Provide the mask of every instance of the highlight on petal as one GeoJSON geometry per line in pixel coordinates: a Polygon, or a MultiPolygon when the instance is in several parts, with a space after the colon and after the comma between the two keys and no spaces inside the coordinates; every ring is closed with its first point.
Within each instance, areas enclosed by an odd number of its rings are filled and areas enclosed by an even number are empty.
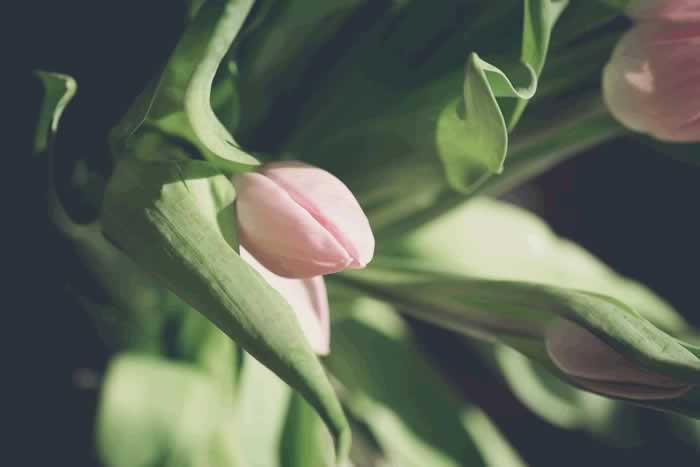
{"type": "Polygon", "coordinates": [[[546,330],[545,342],[547,351],[553,363],[574,382],[582,387],[604,395],[640,400],[666,399],[680,396],[689,389],[689,385],[677,382],[667,377],[642,368],[581,325],[567,319],[559,319],[546,330]]]}
{"type": "Polygon", "coordinates": [[[304,334],[313,350],[320,355],[327,355],[330,350],[330,325],[329,308],[324,279],[320,276],[302,279],[291,279],[279,276],[268,270],[241,246],[240,253],[242,258],[262,275],[269,285],[278,291],[293,309],[304,334]]]}
{"type": "Polygon", "coordinates": [[[639,21],[659,21],[682,22],[696,22],[700,21],[700,2],[697,0],[632,0],[627,7],[627,13],[630,17],[639,21]]]}
{"type": "Polygon", "coordinates": [[[610,111],[622,124],[633,130],[649,134],[660,140],[680,142],[700,141],[700,24],[647,23],[635,26],[621,38],[603,72],[603,96],[610,111]]]}
{"type": "Polygon", "coordinates": [[[368,221],[358,202],[347,187],[338,179],[324,170],[299,162],[277,162],[264,165],[258,172],[245,173],[235,177],[234,181],[237,191],[236,210],[241,243],[264,265],[271,271],[284,277],[301,278],[333,273],[348,268],[362,268],[371,260],[374,250],[374,238],[368,221]]]}

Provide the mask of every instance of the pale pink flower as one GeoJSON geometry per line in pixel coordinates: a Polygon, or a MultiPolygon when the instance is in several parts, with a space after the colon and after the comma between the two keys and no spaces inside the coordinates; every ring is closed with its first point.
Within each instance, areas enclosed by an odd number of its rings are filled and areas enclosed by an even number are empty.
{"type": "Polygon", "coordinates": [[[668,377],[643,368],[639,365],[613,348],[580,324],[567,320],[559,319],[548,328],[545,340],[547,352],[555,365],[574,382],[583,388],[608,396],[639,400],[665,399],[678,397],[689,390],[689,385],[675,381],[668,377]]]}
{"type": "Polygon", "coordinates": [[[241,246],[240,251],[241,257],[257,271],[267,282],[270,286],[278,291],[291,307],[295,314],[302,330],[311,347],[317,354],[324,355],[328,354],[330,350],[330,328],[329,307],[324,279],[320,276],[302,279],[291,279],[279,276],[271,272],[263,266],[241,246]]]}
{"type": "Polygon", "coordinates": [[[627,7],[627,12],[630,17],[640,21],[659,21],[682,22],[700,22],[700,0],[632,0],[627,7]]]}
{"type": "Polygon", "coordinates": [[[633,130],[649,134],[660,140],[680,142],[700,141],[700,22],[695,24],[659,22],[640,23],[625,34],[617,45],[603,73],[603,95],[609,110],[623,124],[633,130]]]}
{"type": "Polygon", "coordinates": [[[304,278],[333,273],[348,268],[363,268],[372,259],[374,251],[374,238],[367,218],[350,190],[338,179],[327,171],[299,162],[275,162],[263,165],[258,171],[241,174],[235,177],[234,182],[237,191],[236,212],[240,242],[266,268],[278,275],[293,278],[304,278]]]}

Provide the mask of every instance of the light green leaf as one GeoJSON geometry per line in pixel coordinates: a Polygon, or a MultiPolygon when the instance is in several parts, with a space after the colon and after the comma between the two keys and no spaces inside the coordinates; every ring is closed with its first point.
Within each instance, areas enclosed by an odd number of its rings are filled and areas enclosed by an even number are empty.
{"type": "Polygon", "coordinates": [[[396,315],[391,306],[362,296],[356,300],[354,306],[354,318],[333,322],[333,348],[326,362],[341,386],[340,393],[351,414],[367,426],[384,453],[386,465],[406,467],[449,467],[466,466],[519,467],[524,465],[497,432],[477,409],[466,405],[419,351],[406,324],[396,315]]]}
{"type": "Polygon", "coordinates": [[[208,161],[226,172],[248,170],[260,164],[254,157],[240,149],[231,134],[216,116],[211,106],[211,89],[217,70],[237,35],[254,1],[250,0],[209,0],[201,7],[183,35],[160,76],[151,82],[145,91],[140,95],[111,135],[113,151],[118,155],[128,151],[133,138],[138,138],[139,129],[156,128],[164,133],[185,139],[197,147],[208,161]]]}
{"type": "MultiPolygon", "coordinates": [[[[522,44],[521,61],[532,69],[536,77],[540,75],[545,63],[549,47],[550,37],[555,24],[568,5],[569,0],[524,0],[524,7],[522,44]]],[[[527,103],[527,99],[519,98],[514,105],[505,111],[509,129],[513,129],[522,114],[527,103]]]]}
{"type": "Polygon", "coordinates": [[[556,236],[545,222],[526,210],[507,203],[487,198],[476,198],[404,236],[398,248],[409,256],[427,261],[445,271],[498,280],[527,281],[600,293],[614,297],[624,302],[655,324],[670,332],[681,333],[687,331],[687,325],[669,304],[642,285],[617,274],[597,258],[576,244],[556,236]]]}
{"type": "Polygon", "coordinates": [[[107,467],[184,467],[196,465],[203,467],[234,467],[238,465],[235,425],[235,414],[230,395],[219,384],[202,373],[188,366],[150,357],[125,353],[116,357],[109,366],[100,398],[97,419],[97,445],[99,456],[107,467]]]}
{"type": "Polygon", "coordinates": [[[280,448],[281,467],[335,467],[336,465],[333,453],[332,439],[322,421],[315,411],[295,392],[290,400],[280,448]]]}
{"type": "Polygon", "coordinates": [[[496,97],[516,97],[527,100],[534,94],[537,78],[532,68],[528,65],[511,75],[523,75],[519,81],[524,83],[522,88],[517,88],[500,69],[480,59],[476,53],[472,53],[467,64],[464,82],[463,100],[455,101],[454,107],[446,109],[440,116],[437,125],[436,144],[445,169],[447,179],[452,187],[464,192],[471,191],[492,174],[502,172],[507,150],[508,131],[496,97]]]}
{"type": "Polygon", "coordinates": [[[184,301],[203,314],[245,350],[271,369],[306,398],[318,411],[335,437],[338,458],[345,458],[349,446],[348,427],[341,408],[321,366],[306,340],[293,311],[279,293],[237,255],[232,206],[236,194],[230,180],[208,164],[195,161],[169,162],[149,162],[125,159],[119,162],[106,191],[101,220],[106,236],[114,241],[141,267],[152,274],[184,301]]]}
{"type": "Polygon", "coordinates": [[[231,339],[202,315],[193,309],[187,307],[181,311],[180,319],[176,323],[177,334],[175,337],[176,357],[189,362],[205,371],[218,381],[230,394],[234,394],[240,368],[240,351],[231,339]]]}
{"type": "Polygon", "coordinates": [[[288,385],[267,368],[249,355],[245,354],[240,379],[240,385],[237,398],[239,443],[243,448],[240,453],[241,465],[248,467],[282,467],[279,449],[283,434],[288,407],[292,392],[288,385]]]}
{"type": "Polygon", "coordinates": [[[73,78],[64,74],[42,71],[36,71],[35,74],[41,81],[44,87],[44,93],[35,134],[34,145],[34,152],[38,154],[47,150],[52,143],[54,137],[58,129],[59,121],[64,110],[75,94],[77,89],[77,84],[73,78]]]}
{"type": "Polygon", "coordinates": [[[606,342],[611,347],[642,368],[667,377],[680,384],[691,385],[691,390],[677,396],[647,400],[617,397],[639,405],[700,417],[700,359],[686,349],[683,343],[662,331],[625,304],[615,299],[599,294],[533,283],[488,280],[437,271],[407,260],[375,258],[371,267],[364,271],[345,272],[341,276],[346,283],[374,296],[397,304],[404,311],[418,318],[466,335],[506,344],[544,365],[555,374],[574,384],[579,384],[562,373],[551,359],[545,347],[545,334],[551,326],[556,326],[564,320],[573,321],[606,342]]]}

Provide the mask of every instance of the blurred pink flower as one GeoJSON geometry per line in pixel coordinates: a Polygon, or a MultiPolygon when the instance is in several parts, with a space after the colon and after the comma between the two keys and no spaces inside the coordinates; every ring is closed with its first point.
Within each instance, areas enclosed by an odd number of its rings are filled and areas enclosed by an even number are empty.
{"type": "Polygon", "coordinates": [[[330,350],[330,329],[329,308],[324,280],[322,276],[318,276],[302,279],[291,279],[279,276],[271,272],[263,266],[241,246],[240,253],[242,258],[261,274],[271,287],[278,291],[294,311],[303,332],[312,349],[318,354],[327,355],[330,350]]]}
{"type": "Polygon", "coordinates": [[[347,268],[363,268],[372,259],[374,251],[374,238],[367,218],[350,190],[338,179],[324,170],[299,162],[276,162],[263,165],[259,171],[240,174],[233,180],[237,191],[236,209],[238,229],[241,243],[266,268],[278,275],[293,278],[305,278],[337,272],[347,268]]]}
{"type": "Polygon", "coordinates": [[[548,328],[545,340],[547,352],[555,365],[574,382],[583,388],[608,396],[640,400],[664,399],[678,397],[689,390],[689,386],[643,368],[635,362],[620,353],[584,327],[572,321],[560,319],[548,328]]]}
{"type": "Polygon", "coordinates": [[[627,7],[627,12],[630,17],[640,21],[660,21],[683,22],[700,22],[700,0],[632,0],[627,7]]]}
{"type": "Polygon", "coordinates": [[[637,24],[621,38],[603,72],[603,95],[609,110],[622,123],[630,129],[649,134],[661,140],[680,142],[700,141],[700,22],[695,24],[658,22],[637,24]]]}

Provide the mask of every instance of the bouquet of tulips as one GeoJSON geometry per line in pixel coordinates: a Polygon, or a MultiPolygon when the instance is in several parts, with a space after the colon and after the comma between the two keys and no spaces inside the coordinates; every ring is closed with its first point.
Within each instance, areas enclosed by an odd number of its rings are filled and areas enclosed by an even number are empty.
{"type": "Polygon", "coordinates": [[[557,237],[540,218],[497,197],[569,157],[613,138],[630,134],[672,156],[700,159],[700,83],[700,0],[188,0],[179,5],[186,25],[170,55],[152,59],[162,64],[111,131],[106,146],[109,175],[89,172],[90,160],[77,165],[73,196],[97,207],[95,219],[77,222],[57,189],[59,121],[77,89],[76,81],[62,73],[37,71],[45,89],[34,149],[50,164],[49,215],[98,289],[71,288],[114,353],[100,388],[96,430],[97,451],[106,467],[458,467],[518,467],[526,465],[481,409],[464,400],[416,342],[411,323],[421,320],[463,336],[460,350],[490,367],[526,406],[553,425],[612,437],[616,421],[630,405],[685,416],[687,429],[700,430],[700,336],[667,302],[639,283],[619,275],[581,247],[557,237]]]}

